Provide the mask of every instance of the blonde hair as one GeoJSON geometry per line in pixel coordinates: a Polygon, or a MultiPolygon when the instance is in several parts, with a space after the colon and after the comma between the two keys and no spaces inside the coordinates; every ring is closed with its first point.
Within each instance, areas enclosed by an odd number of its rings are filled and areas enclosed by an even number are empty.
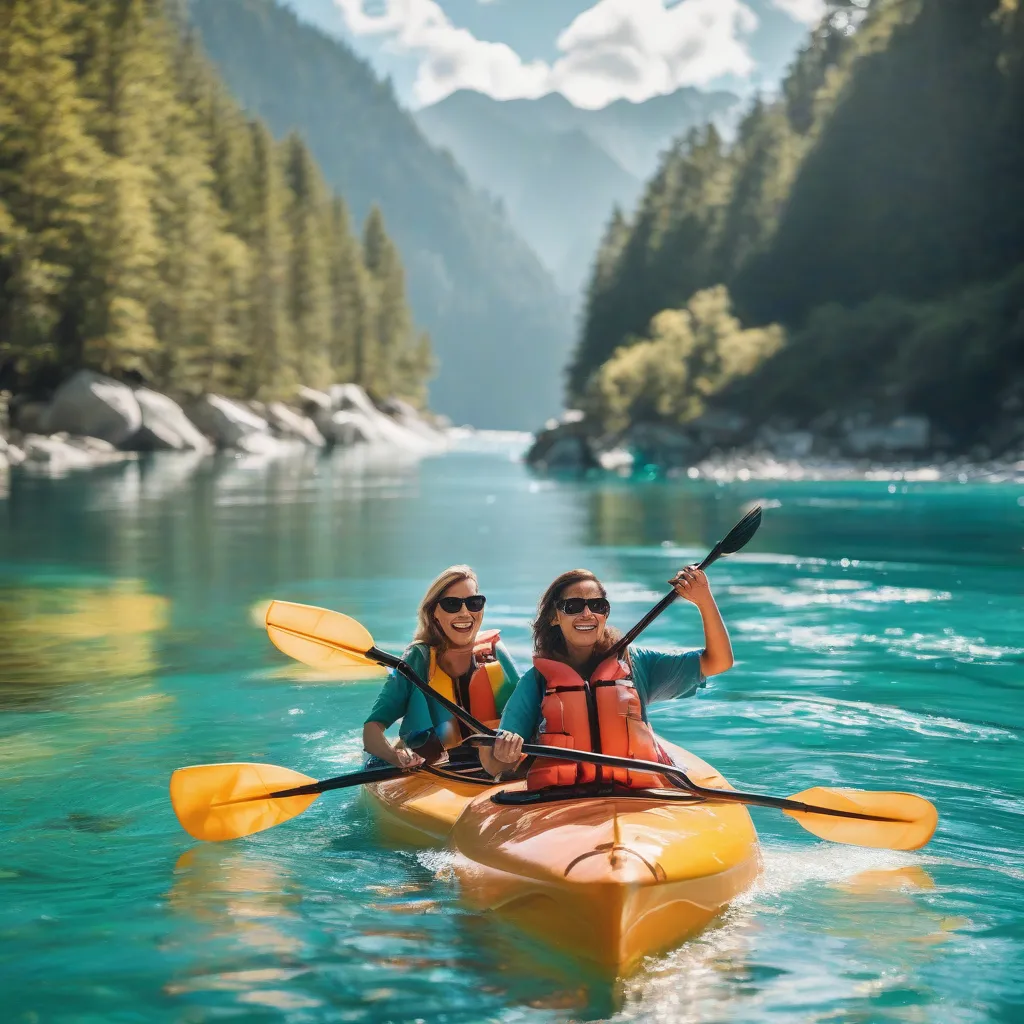
{"type": "Polygon", "coordinates": [[[427,645],[440,653],[447,649],[449,641],[434,619],[434,612],[440,599],[448,588],[461,581],[470,580],[479,587],[478,577],[472,568],[467,565],[454,565],[444,570],[432,581],[419,605],[417,627],[412,643],[427,645]]]}

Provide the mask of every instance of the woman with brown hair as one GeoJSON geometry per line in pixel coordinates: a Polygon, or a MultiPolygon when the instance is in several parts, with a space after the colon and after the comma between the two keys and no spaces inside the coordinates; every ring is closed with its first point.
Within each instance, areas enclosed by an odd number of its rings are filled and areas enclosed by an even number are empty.
{"type": "MultiPolygon", "coordinates": [[[[593,573],[579,568],[562,574],[549,586],[540,601],[534,627],[534,667],[522,677],[504,709],[493,749],[481,749],[481,763],[493,775],[508,771],[519,763],[525,740],[566,749],[588,750],[652,761],[667,761],[647,720],[647,706],[654,701],[693,696],[710,676],[728,670],[734,662],[729,636],[703,571],[693,567],[681,570],[670,582],[678,594],[698,606],[706,635],[704,649],[675,654],[631,647],[618,659],[607,658],[621,634],[607,626],[610,607],[605,588],[593,573]]],[[[658,776],[648,773],[603,769],[571,762],[544,760],[529,771],[528,788],[577,784],[603,780],[644,787],[660,784],[658,776]]]]}
{"type": "MultiPolygon", "coordinates": [[[[469,566],[455,565],[436,576],[419,605],[417,630],[402,659],[436,691],[459,705],[493,728],[519,680],[518,671],[495,630],[480,632],[486,598],[479,593],[477,576],[469,566]]],[[[465,727],[437,702],[429,699],[403,676],[391,671],[363,726],[363,746],[368,753],[367,768],[386,763],[409,768],[431,761],[459,745],[466,734],[465,727]],[[384,732],[398,719],[402,720],[399,743],[393,745],[384,732]]]]}

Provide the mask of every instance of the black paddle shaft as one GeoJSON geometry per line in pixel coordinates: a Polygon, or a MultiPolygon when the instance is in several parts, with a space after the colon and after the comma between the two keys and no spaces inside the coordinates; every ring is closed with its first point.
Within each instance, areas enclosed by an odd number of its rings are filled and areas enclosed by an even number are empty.
{"type": "MultiPolygon", "coordinates": [[[[704,570],[724,555],[733,553],[741,549],[750,540],[761,524],[762,510],[760,506],[756,506],[742,518],[723,540],[719,542],[696,568],[704,570]]],[[[659,616],[675,601],[678,595],[673,589],[615,644],[607,657],[618,656],[659,616]]]]}
{"type": "MultiPolygon", "coordinates": [[[[523,754],[542,757],[659,774],[677,785],[706,800],[738,803],[779,809],[882,822],[904,822],[904,819],[892,818],[822,807],[784,798],[702,787],[695,783],[678,767],[644,760],[524,743],[522,749],[523,754]]],[[[494,746],[494,736],[475,735],[467,738],[466,743],[475,746],[494,746]]]]}

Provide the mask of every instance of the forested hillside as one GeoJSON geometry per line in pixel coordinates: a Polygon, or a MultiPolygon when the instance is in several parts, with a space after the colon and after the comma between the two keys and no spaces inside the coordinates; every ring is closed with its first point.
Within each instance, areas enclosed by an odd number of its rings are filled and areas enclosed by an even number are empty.
{"type": "Polygon", "coordinates": [[[694,132],[665,157],[634,215],[610,220],[591,278],[584,328],[568,374],[571,401],[584,404],[602,425],[649,419],[686,423],[711,405],[737,410],[757,421],[776,415],[804,424],[822,416],[867,410],[877,415],[924,414],[957,442],[968,443],[1000,410],[1016,408],[1024,381],[1024,12],[1018,0],[852,0],[834,7],[792,67],[777,101],[754,103],[729,147],[713,128],[694,132]]]}
{"type": "Polygon", "coordinates": [[[459,421],[482,426],[533,428],[561,407],[562,371],[572,341],[569,305],[539,261],[490,200],[475,192],[449,156],[431,147],[385,83],[341,43],[300,22],[293,13],[267,0],[195,0],[190,13],[207,50],[233,91],[253,113],[265,119],[278,137],[299,130],[332,185],[343,193],[357,218],[378,203],[406,261],[410,301],[418,319],[430,332],[439,363],[438,377],[431,386],[431,406],[459,421]]]}
{"type": "Polygon", "coordinates": [[[44,391],[83,365],[116,376],[132,374],[182,397],[210,390],[245,398],[292,397],[297,383],[321,387],[336,381],[355,381],[378,393],[422,401],[432,365],[429,339],[415,331],[404,291],[404,269],[378,210],[368,213],[362,241],[355,237],[344,200],[329,190],[303,141],[294,134],[276,143],[263,123],[243,115],[163,0],[1,0],[0,5],[0,366],[7,385],[44,391]]]}
{"type": "Polygon", "coordinates": [[[416,122],[433,142],[450,150],[474,183],[502,200],[514,227],[542,258],[560,285],[578,304],[608,214],[616,205],[632,209],[642,190],[642,184],[656,168],[660,151],[692,127],[729,118],[740,102],[734,94],[685,88],[638,103],[620,100],[595,110],[577,108],[558,92],[537,98],[500,101],[471,90],[461,90],[416,113],[416,122]]]}

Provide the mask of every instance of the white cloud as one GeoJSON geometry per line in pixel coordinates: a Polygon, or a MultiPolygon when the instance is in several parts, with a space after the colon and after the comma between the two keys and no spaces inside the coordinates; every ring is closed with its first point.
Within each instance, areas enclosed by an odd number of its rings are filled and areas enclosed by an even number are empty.
{"type": "MultiPolygon", "coordinates": [[[[747,77],[755,68],[743,38],[758,25],[755,14],[742,0],[601,0],[577,16],[556,41],[561,55],[552,65],[542,61],[526,62],[506,44],[479,40],[465,29],[453,25],[436,0],[384,0],[381,13],[367,14],[362,0],[335,0],[353,34],[383,36],[389,49],[413,54],[420,60],[414,91],[420,104],[433,103],[459,88],[473,89],[500,99],[538,96],[558,90],[580,107],[600,107],[620,97],[638,101],[688,85],[704,85],[725,74],[747,77]]],[[[793,3],[801,0],[774,0],[778,3],[793,3]]]]}
{"type": "Polygon", "coordinates": [[[772,5],[791,17],[795,21],[809,25],[816,25],[820,22],[827,10],[825,0],[771,0],[772,5]]]}

